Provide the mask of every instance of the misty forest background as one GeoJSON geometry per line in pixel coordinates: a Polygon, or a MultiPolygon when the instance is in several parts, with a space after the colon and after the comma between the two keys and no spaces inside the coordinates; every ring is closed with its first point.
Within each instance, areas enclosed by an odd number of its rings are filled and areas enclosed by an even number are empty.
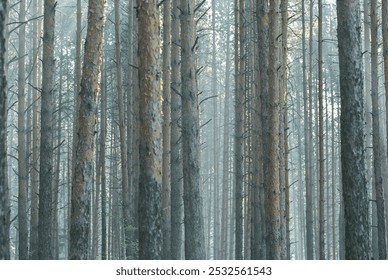
{"type": "Polygon", "coordinates": [[[388,0],[356,0],[162,0],[64,0],[0,0],[0,259],[387,259],[387,235],[388,171],[387,167],[388,79],[388,0]]]}

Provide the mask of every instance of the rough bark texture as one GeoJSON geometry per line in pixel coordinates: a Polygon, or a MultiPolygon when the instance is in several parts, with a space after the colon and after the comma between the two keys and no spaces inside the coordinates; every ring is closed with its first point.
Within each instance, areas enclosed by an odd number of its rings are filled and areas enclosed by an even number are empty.
{"type": "Polygon", "coordinates": [[[364,119],[363,106],[362,52],[361,49],[360,18],[359,1],[355,0],[337,0],[338,32],[340,78],[341,106],[341,160],[344,209],[345,231],[345,255],[346,259],[370,259],[369,235],[368,198],[365,175],[364,119]]]}
{"type": "Polygon", "coordinates": [[[7,175],[7,123],[7,85],[6,62],[6,25],[8,17],[8,0],[2,0],[0,3],[0,260],[10,259],[10,242],[9,238],[10,222],[9,193],[7,175]]]}
{"type": "Polygon", "coordinates": [[[145,0],[138,1],[139,55],[139,61],[140,105],[140,170],[139,193],[139,259],[160,259],[162,246],[162,221],[161,216],[162,210],[161,205],[162,183],[162,104],[160,61],[159,11],[156,0],[145,0]]]}
{"type": "Polygon", "coordinates": [[[181,133],[180,129],[181,117],[181,97],[176,93],[180,91],[180,46],[180,23],[179,19],[180,15],[179,6],[179,0],[173,0],[172,21],[171,31],[172,35],[171,58],[171,86],[172,90],[171,99],[171,137],[170,141],[171,155],[171,240],[171,259],[178,260],[183,258],[182,252],[183,246],[183,179],[182,181],[183,175],[181,143],[181,133]]]}
{"type": "MultiPolygon", "coordinates": [[[[28,180],[27,169],[26,138],[26,126],[25,122],[26,118],[25,110],[26,112],[25,103],[26,99],[25,90],[25,54],[26,50],[25,45],[25,33],[26,31],[25,24],[20,26],[19,33],[19,55],[20,57],[18,63],[18,243],[18,256],[20,260],[24,260],[28,259],[28,232],[27,209],[27,184],[28,180]]],[[[19,18],[19,22],[25,22],[26,6],[25,0],[20,1],[19,18]]]]}
{"type": "Polygon", "coordinates": [[[162,183],[163,187],[162,194],[162,202],[163,234],[163,259],[171,259],[171,221],[170,200],[171,194],[170,171],[170,135],[171,111],[170,107],[171,97],[171,67],[170,69],[171,61],[171,0],[166,0],[163,5],[163,80],[163,144],[162,183]]]}
{"type": "Polygon", "coordinates": [[[255,198],[254,215],[256,220],[254,224],[255,238],[253,245],[255,252],[253,252],[252,258],[257,259],[265,259],[266,257],[265,234],[266,230],[264,222],[265,218],[264,195],[265,191],[264,189],[267,183],[268,163],[269,158],[268,149],[268,96],[268,30],[269,26],[268,9],[268,1],[258,0],[257,5],[258,42],[258,88],[259,95],[257,98],[258,106],[261,108],[258,108],[261,130],[261,138],[260,136],[261,142],[257,144],[261,146],[262,151],[259,159],[262,165],[261,178],[261,182],[259,182],[258,188],[255,192],[255,198]]]}
{"type": "Polygon", "coordinates": [[[279,97],[279,83],[278,72],[279,65],[278,54],[279,48],[278,44],[279,28],[279,0],[271,0],[269,8],[269,31],[268,35],[269,57],[268,77],[269,83],[268,94],[269,92],[269,124],[270,128],[268,136],[269,147],[268,178],[266,189],[267,193],[266,216],[267,230],[266,234],[267,254],[267,259],[280,259],[281,245],[280,214],[279,161],[279,135],[278,131],[279,123],[279,112],[280,108],[279,97]]]}
{"type": "Polygon", "coordinates": [[[374,185],[376,193],[377,218],[379,259],[386,259],[387,255],[386,250],[386,234],[384,202],[382,165],[383,163],[383,149],[380,141],[380,123],[379,100],[379,88],[378,65],[378,25],[377,4],[377,0],[371,0],[371,76],[372,114],[372,126],[373,134],[372,132],[373,154],[374,178],[374,185]]]}
{"type": "Polygon", "coordinates": [[[100,147],[100,151],[99,160],[100,166],[99,166],[101,177],[101,259],[106,259],[107,255],[107,237],[106,208],[107,208],[106,201],[107,193],[106,189],[105,156],[105,151],[106,147],[105,142],[106,138],[107,116],[107,105],[106,82],[106,73],[104,67],[102,67],[101,82],[101,118],[100,147]]]}
{"type": "Polygon", "coordinates": [[[235,69],[236,74],[235,79],[235,115],[234,156],[234,161],[235,205],[235,259],[239,260],[243,259],[243,206],[242,202],[243,198],[243,149],[244,135],[243,127],[244,105],[244,100],[243,83],[246,81],[243,81],[242,76],[245,69],[241,69],[241,64],[245,65],[244,60],[241,56],[244,51],[239,50],[245,48],[241,37],[244,29],[241,26],[244,19],[240,20],[242,14],[240,5],[245,3],[241,0],[235,2],[235,39],[237,48],[235,48],[235,69]]]}
{"type": "Polygon", "coordinates": [[[196,68],[195,70],[196,32],[194,17],[195,0],[181,0],[181,57],[182,61],[181,66],[182,88],[181,92],[182,96],[182,120],[183,166],[184,196],[184,212],[185,234],[185,256],[187,260],[198,259],[205,259],[204,227],[202,209],[202,202],[200,190],[200,167],[199,116],[196,68]]]}
{"type": "Polygon", "coordinates": [[[324,228],[325,223],[324,218],[324,182],[325,178],[324,167],[324,135],[323,128],[324,130],[323,109],[323,69],[322,36],[322,26],[323,16],[322,11],[323,7],[322,4],[322,0],[318,0],[318,5],[319,12],[318,19],[318,87],[319,117],[318,115],[319,123],[319,136],[318,134],[319,142],[319,258],[324,261],[325,257],[325,238],[324,240],[325,232],[324,228]]]}
{"type": "Polygon", "coordinates": [[[83,71],[81,80],[80,99],[80,108],[77,121],[78,123],[78,137],[76,145],[75,156],[76,162],[72,182],[70,234],[70,246],[69,259],[88,259],[88,254],[90,203],[90,193],[93,181],[93,169],[95,148],[94,143],[96,124],[96,116],[97,98],[99,90],[99,77],[102,60],[103,38],[103,29],[105,18],[105,0],[89,0],[88,11],[88,22],[85,49],[83,71]]]}
{"type": "Polygon", "coordinates": [[[56,2],[53,0],[44,0],[44,7],[43,40],[42,81],[41,104],[41,128],[40,163],[40,175],[39,179],[40,183],[39,192],[39,210],[38,251],[39,259],[51,259],[51,222],[52,204],[51,206],[52,192],[53,164],[53,140],[54,120],[53,122],[55,85],[54,76],[55,71],[54,48],[55,14],[56,2]]]}
{"type": "MultiPolygon", "coordinates": [[[[39,135],[39,103],[38,78],[39,69],[40,64],[38,58],[38,45],[40,38],[40,30],[37,29],[39,25],[37,21],[33,21],[33,46],[32,50],[33,54],[33,63],[34,65],[32,74],[33,96],[33,107],[32,105],[33,113],[33,134],[32,139],[33,145],[32,150],[32,154],[31,183],[31,204],[30,233],[29,258],[34,260],[38,259],[38,214],[39,192],[39,146],[40,142],[39,135]]],[[[34,0],[32,4],[33,8],[33,13],[35,16],[38,12],[38,5],[42,4],[38,0],[34,0]]]]}

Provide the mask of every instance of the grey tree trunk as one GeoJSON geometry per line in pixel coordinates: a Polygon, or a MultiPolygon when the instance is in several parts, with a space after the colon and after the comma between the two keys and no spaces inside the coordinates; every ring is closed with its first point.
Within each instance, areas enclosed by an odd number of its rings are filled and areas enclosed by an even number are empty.
{"type": "Polygon", "coordinates": [[[163,106],[162,104],[163,112],[163,149],[162,178],[162,203],[163,235],[163,259],[171,259],[171,212],[170,205],[171,193],[170,170],[170,153],[171,137],[170,133],[171,131],[170,127],[171,119],[171,44],[171,0],[166,0],[163,5],[163,67],[163,106]]]}
{"type": "MultiPolygon", "coordinates": [[[[18,61],[18,243],[18,252],[20,261],[28,259],[28,232],[27,209],[27,185],[28,181],[27,164],[26,141],[26,117],[25,110],[26,112],[25,104],[26,100],[25,87],[25,55],[26,49],[25,45],[26,29],[25,24],[22,24],[19,29],[18,51],[20,57],[18,61]]],[[[19,18],[19,22],[25,22],[26,6],[25,0],[20,1],[19,18]]]]}
{"type": "Polygon", "coordinates": [[[318,8],[319,12],[318,19],[318,87],[319,117],[318,115],[319,123],[319,135],[318,133],[319,141],[319,258],[324,261],[325,257],[325,230],[324,203],[325,199],[324,194],[325,179],[324,166],[324,133],[323,104],[323,62],[322,43],[323,39],[322,35],[323,31],[322,30],[323,14],[322,12],[323,8],[322,4],[322,0],[318,0],[318,8]]]}
{"type": "Polygon", "coordinates": [[[70,246],[69,259],[88,259],[88,254],[90,203],[90,193],[93,182],[93,173],[94,155],[95,149],[94,144],[96,121],[96,116],[97,98],[99,90],[99,77],[102,60],[103,38],[103,30],[105,18],[105,0],[90,0],[88,7],[88,20],[83,68],[81,81],[80,100],[80,108],[77,116],[78,128],[77,132],[78,136],[75,153],[75,167],[72,181],[70,231],[70,246]]]}
{"type": "MultiPolygon", "coordinates": [[[[31,202],[30,235],[29,254],[29,258],[34,260],[38,259],[38,215],[39,193],[39,149],[40,145],[39,130],[39,100],[40,100],[38,88],[39,88],[38,76],[41,68],[40,65],[40,56],[38,50],[38,46],[41,36],[40,24],[34,20],[33,25],[32,39],[33,65],[34,65],[32,74],[33,96],[33,107],[32,105],[33,113],[32,119],[33,125],[33,133],[32,140],[33,144],[32,151],[32,155],[31,184],[31,202]]],[[[34,15],[38,14],[42,3],[40,0],[34,0],[32,4],[33,8],[33,13],[34,15]]]]}
{"type": "Polygon", "coordinates": [[[278,57],[279,53],[278,38],[280,30],[279,27],[279,8],[280,0],[271,0],[270,3],[268,16],[269,18],[269,31],[268,35],[269,59],[268,75],[269,87],[268,86],[269,99],[268,120],[270,129],[268,133],[269,154],[268,171],[268,179],[266,189],[267,193],[266,216],[266,222],[267,230],[266,234],[267,254],[267,259],[271,259],[275,260],[281,258],[281,250],[282,246],[280,222],[281,216],[280,207],[279,156],[279,134],[278,129],[280,124],[279,121],[280,106],[279,97],[279,79],[278,74],[279,62],[278,57]]]}
{"type": "Polygon", "coordinates": [[[150,1],[138,1],[138,17],[139,39],[138,45],[139,51],[139,61],[140,105],[140,170],[139,193],[139,259],[161,259],[162,255],[162,207],[161,203],[162,185],[162,127],[161,80],[160,65],[159,12],[156,0],[150,1]]]}
{"type": "Polygon", "coordinates": [[[366,185],[365,170],[364,124],[363,101],[362,63],[360,15],[359,0],[337,0],[338,35],[340,77],[341,107],[341,156],[342,184],[343,188],[342,192],[344,203],[345,241],[345,255],[346,259],[370,259],[370,254],[369,234],[368,199],[368,194],[366,185]]]}
{"type": "Polygon", "coordinates": [[[10,241],[9,237],[10,223],[10,211],[7,168],[7,101],[7,89],[6,51],[7,41],[6,26],[8,18],[8,0],[2,0],[0,3],[0,74],[0,260],[10,259],[10,241]]]}
{"type": "Polygon", "coordinates": [[[101,177],[101,259],[105,260],[107,256],[107,224],[106,219],[107,213],[106,209],[107,207],[106,203],[107,193],[106,189],[105,154],[106,145],[105,144],[106,139],[107,115],[107,105],[106,82],[106,70],[102,66],[101,83],[101,111],[100,146],[100,151],[99,160],[100,166],[99,166],[101,177]]]}
{"type": "Polygon", "coordinates": [[[40,148],[39,201],[38,251],[39,259],[51,259],[51,239],[52,189],[53,167],[53,137],[54,123],[53,119],[54,107],[55,82],[54,77],[55,70],[54,47],[55,15],[56,2],[53,0],[44,0],[44,7],[43,40],[42,81],[41,104],[41,139],[40,148]]]}
{"type": "Polygon", "coordinates": [[[196,46],[196,31],[194,17],[195,0],[181,0],[181,54],[182,102],[182,140],[184,199],[185,248],[185,258],[189,260],[198,259],[205,259],[204,226],[202,208],[202,200],[200,190],[200,165],[199,161],[200,157],[199,126],[199,112],[195,56],[196,46]]]}
{"type": "Polygon", "coordinates": [[[377,219],[378,237],[379,258],[384,260],[387,258],[386,247],[386,240],[384,200],[382,167],[383,161],[382,152],[383,148],[380,143],[380,135],[379,98],[378,55],[378,29],[377,0],[371,0],[371,76],[372,113],[372,122],[373,132],[372,136],[373,146],[374,185],[376,193],[377,219]]]}
{"type": "Polygon", "coordinates": [[[172,32],[171,61],[171,86],[172,90],[171,99],[171,137],[170,141],[171,159],[171,259],[178,260],[184,258],[182,253],[183,247],[183,182],[182,151],[180,126],[181,122],[181,98],[178,94],[180,92],[180,84],[181,80],[180,75],[180,23],[179,19],[180,15],[179,6],[179,0],[173,0],[172,19],[171,34],[172,32]]]}
{"type": "Polygon", "coordinates": [[[243,154],[244,132],[243,128],[244,104],[244,85],[245,81],[243,79],[245,69],[241,67],[246,65],[243,57],[245,49],[245,44],[244,28],[242,27],[244,6],[244,0],[235,0],[235,36],[236,44],[238,47],[235,51],[235,55],[237,58],[235,67],[236,71],[235,84],[235,118],[234,153],[235,199],[235,260],[243,260],[243,182],[244,178],[243,169],[243,154]]]}

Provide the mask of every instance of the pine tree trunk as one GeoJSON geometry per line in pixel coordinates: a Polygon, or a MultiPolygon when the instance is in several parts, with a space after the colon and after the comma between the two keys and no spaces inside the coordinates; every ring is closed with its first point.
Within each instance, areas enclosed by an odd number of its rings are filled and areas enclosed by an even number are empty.
{"type": "Polygon", "coordinates": [[[318,7],[319,11],[318,20],[318,87],[319,117],[319,157],[319,258],[324,261],[325,257],[325,238],[324,240],[325,233],[324,200],[325,202],[324,191],[324,180],[325,182],[324,173],[324,136],[323,103],[323,65],[322,42],[322,26],[323,16],[322,11],[323,7],[322,4],[322,0],[318,0],[318,7]]]}
{"type": "Polygon", "coordinates": [[[139,259],[160,259],[162,246],[162,207],[161,203],[162,185],[162,142],[161,79],[160,66],[159,11],[157,5],[157,0],[151,1],[138,1],[139,53],[139,79],[141,96],[140,97],[140,170],[139,195],[139,259]]]}
{"type": "Polygon", "coordinates": [[[170,139],[171,107],[170,109],[171,101],[171,67],[170,69],[171,61],[171,0],[166,0],[163,4],[163,72],[163,127],[163,144],[162,183],[162,202],[163,236],[163,259],[171,259],[171,217],[170,200],[171,194],[170,171],[170,139]]]}
{"type": "Polygon", "coordinates": [[[373,132],[372,136],[373,144],[374,182],[376,194],[377,218],[378,237],[379,259],[386,259],[387,255],[386,250],[386,238],[384,204],[382,168],[383,159],[382,154],[382,148],[380,142],[380,135],[379,98],[378,55],[378,25],[377,4],[377,0],[371,0],[371,75],[372,113],[372,120],[373,132]]]}
{"type": "Polygon", "coordinates": [[[7,161],[7,89],[6,57],[7,51],[6,53],[7,40],[6,27],[8,16],[8,0],[2,0],[0,3],[0,260],[10,259],[10,241],[9,237],[10,223],[10,218],[9,197],[7,169],[8,168],[7,161]]]}
{"type": "Polygon", "coordinates": [[[268,35],[269,59],[268,75],[269,85],[268,89],[269,99],[268,120],[270,129],[268,136],[269,149],[268,178],[266,189],[267,193],[266,215],[267,233],[266,239],[267,249],[267,259],[277,260],[281,258],[281,249],[282,245],[280,223],[281,216],[280,209],[279,154],[279,135],[278,131],[279,125],[279,112],[280,108],[279,97],[279,80],[277,71],[279,67],[278,53],[279,51],[278,41],[279,31],[279,0],[271,0],[270,3],[268,16],[269,18],[269,31],[268,35]]]}
{"type": "MultiPolygon", "coordinates": [[[[26,127],[25,122],[26,118],[25,111],[26,111],[25,104],[26,99],[25,88],[25,54],[26,50],[25,43],[25,36],[26,29],[24,24],[20,26],[19,33],[19,48],[18,52],[20,57],[18,61],[18,243],[18,252],[20,261],[28,259],[28,234],[27,211],[27,182],[28,178],[27,171],[26,136],[26,127]]],[[[20,1],[19,22],[24,22],[26,13],[26,4],[24,0],[20,1]]]]}
{"type": "Polygon", "coordinates": [[[80,101],[80,108],[77,121],[78,123],[78,137],[76,145],[75,156],[76,161],[72,181],[71,206],[70,246],[69,259],[88,259],[88,254],[90,203],[90,193],[93,183],[94,143],[96,124],[96,114],[97,98],[99,90],[99,77],[102,60],[103,38],[103,29],[105,17],[105,0],[90,0],[88,8],[88,23],[86,39],[83,71],[81,80],[80,101]]]}
{"type": "Polygon", "coordinates": [[[43,58],[42,63],[43,67],[42,80],[41,105],[41,134],[40,157],[40,175],[39,180],[40,184],[39,193],[39,222],[38,237],[39,259],[51,259],[51,214],[52,207],[51,203],[52,195],[53,157],[53,136],[54,124],[53,120],[55,83],[54,78],[55,69],[54,50],[55,9],[57,3],[53,0],[44,0],[44,7],[43,46],[43,58]]]}
{"type": "Polygon", "coordinates": [[[172,21],[171,31],[172,35],[171,58],[171,86],[172,90],[171,99],[171,137],[170,141],[171,159],[171,259],[178,260],[183,258],[182,252],[183,246],[183,183],[182,179],[183,175],[181,143],[180,137],[181,137],[180,125],[181,111],[181,99],[177,92],[180,92],[180,53],[180,24],[179,19],[180,15],[179,6],[179,0],[173,0],[172,21]]]}
{"type": "Polygon", "coordinates": [[[106,70],[102,66],[101,83],[101,111],[100,144],[100,150],[99,161],[100,165],[99,167],[101,175],[101,259],[104,260],[107,258],[107,237],[106,239],[107,231],[107,224],[106,219],[107,215],[106,207],[107,209],[106,200],[107,196],[106,185],[106,175],[105,168],[106,170],[105,157],[105,151],[106,147],[105,142],[106,138],[107,118],[107,109],[106,78],[106,70]]]}
{"type": "Polygon", "coordinates": [[[364,122],[363,103],[362,60],[360,25],[360,18],[359,1],[355,0],[337,0],[338,33],[339,49],[340,82],[341,102],[341,148],[342,182],[343,188],[342,192],[344,203],[345,241],[345,254],[346,259],[370,259],[369,238],[368,198],[365,174],[364,122]]]}
{"type": "Polygon", "coordinates": [[[185,242],[185,258],[189,260],[198,259],[205,259],[204,228],[202,209],[202,200],[200,190],[200,165],[199,116],[197,84],[195,56],[196,46],[196,31],[194,17],[195,0],[181,0],[181,53],[182,103],[182,140],[184,197],[185,242]]]}

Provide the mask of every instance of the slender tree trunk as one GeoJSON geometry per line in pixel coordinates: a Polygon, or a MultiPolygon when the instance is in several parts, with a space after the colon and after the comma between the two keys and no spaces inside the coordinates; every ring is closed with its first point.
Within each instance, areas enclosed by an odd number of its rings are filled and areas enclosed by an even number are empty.
{"type": "Polygon", "coordinates": [[[182,61],[181,66],[182,88],[182,131],[183,173],[184,195],[185,243],[185,255],[186,259],[205,259],[204,232],[204,227],[202,209],[202,200],[200,190],[200,165],[199,118],[199,113],[195,56],[196,46],[196,31],[194,17],[195,0],[181,0],[181,57],[182,61]]]}
{"type": "Polygon", "coordinates": [[[243,69],[240,67],[244,64],[242,56],[243,55],[244,43],[242,38],[243,28],[240,26],[243,20],[239,20],[243,13],[243,7],[239,7],[245,4],[243,0],[236,1],[235,2],[235,39],[237,48],[235,49],[236,63],[235,67],[236,71],[235,92],[236,90],[235,99],[235,129],[234,156],[235,180],[234,178],[235,186],[235,229],[235,259],[239,260],[243,259],[243,202],[242,204],[243,196],[243,132],[244,98],[242,74],[243,69]]]}
{"type": "Polygon", "coordinates": [[[172,21],[171,31],[172,35],[171,58],[171,86],[172,90],[171,99],[171,137],[170,141],[171,159],[171,259],[178,260],[183,258],[182,252],[183,246],[183,173],[181,147],[181,133],[180,129],[181,107],[181,99],[179,94],[180,90],[180,58],[179,54],[180,50],[180,24],[179,19],[180,15],[179,6],[179,0],[173,0],[172,21]]]}
{"type": "Polygon", "coordinates": [[[309,165],[307,166],[310,179],[308,185],[306,181],[306,259],[310,260],[314,259],[314,238],[313,215],[313,185],[312,181],[313,169],[312,158],[313,154],[312,139],[312,88],[313,78],[312,74],[313,68],[313,58],[312,60],[313,52],[312,41],[313,31],[313,0],[310,0],[310,27],[309,38],[310,36],[309,45],[309,107],[308,130],[308,146],[307,144],[308,151],[307,158],[308,156],[309,165]]]}
{"type": "MultiPolygon", "coordinates": [[[[382,26],[383,46],[384,67],[385,87],[385,97],[386,101],[385,105],[386,111],[386,128],[388,124],[388,71],[388,5],[387,1],[382,1],[382,26]]],[[[388,136],[388,129],[387,131],[387,138],[388,136]]],[[[387,148],[387,152],[388,154],[388,150],[387,148]]],[[[388,137],[387,140],[388,142],[388,137]]]]}
{"type": "Polygon", "coordinates": [[[268,134],[269,150],[268,175],[267,196],[267,211],[266,216],[267,230],[266,234],[267,254],[267,259],[280,259],[282,241],[280,237],[280,214],[279,163],[279,137],[278,133],[279,121],[279,80],[277,72],[279,67],[278,53],[279,51],[278,41],[279,31],[279,0],[271,0],[270,3],[268,16],[269,18],[269,31],[268,35],[269,57],[268,77],[269,83],[268,91],[269,95],[269,105],[268,114],[269,127],[271,127],[268,134]]]}
{"type": "Polygon", "coordinates": [[[52,207],[51,203],[52,193],[53,160],[53,134],[54,124],[53,120],[55,83],[54,78],[55,69],[54,50],[55,11],[56,3],[54,0],[44,0],[44,11],[43,58],[42,63],[43,67],[43,71],[41,106],[41,134],[40,157],[40,175],[39,180],[40,184],[39,193],[39,227],[38,231],[39,259],[51,259],[51,221],[52,207]]]}
{"type": "Polygon", "coordinates": [[[159,12],[156,0],[150,1],[138,1],[139,53],[139,74],[140,90],[141,94],[140,99],[140,161],[139,204],[139,259],[160,259],[162,246],[162,213],[161,197],[162,191],[162,133],[161,88],[160,65],[159,12]]]}
{"type": "Polygon", "coordinates": [[[76,159],[74,172],[72,180],[71,209],[70,244],[69,259],[88,259],[89,223],[89,215],[90,193],[93,181],[94,145],[96,118],[96,114],[97,98],[99,90],[99,77],[102,60],[103,38],[103,31],[105,16],[105,0],[90,0],[88,8],[88,22],[85,49],[83,72],[81,80],[80,101],[80,108],[77,121],[78,123],[78,136],[75,153],[76,159]]]}
{"type": "Polygon", "coordinates": [[[162,178],[162,203],[163,235],[163,259],[171,259],[171,212],[170,205],[171,193],[170,170],[170,146],[171,142],[170,139],[171,107],[170,109],[171,101],[171,34],[171,0],[166,0],[163,5],[163,73],[163,128],[163,149],[162,178]]]}
{"type": "Polygon", "coordinates": [[[7,161],[7,92],[8,88],[7,87],[6,52],[7,41],[6,26],[8,18],[8,0],[2,0],[0,3],[0,74],[0,260],[10,259],[10,241],[9,237],[10,223],[10,218],[9,197],[7,169],[8,168],[7,161]]]}
{"type": "Polygon", "coordinates": [[[321,260],[325,260],[325,238],[324,240],[325,233],[324,200],[325,202],[324,191],[324,183],[325,179],[324,172],[324,133],[323,104],[323,60],[322,43],[323,39],[322,34],[323,33],[322,28],[323,15],[322,11],[323,9],[322,0],[318,0],[318,7],[319,11],[318,20],[318,83],[319,90],[318,88],[319,115],[318,120],[319,118],[319,255],[321,260]]]}
{"type": "MultiPolygon", "coordinates": [[[[27,211],[27,184],[28,180],[27,169],[26,138],[26,127],[25,122],[26,118],[25,111],[26,111],[25,104],[26,99],[25,88],[25,54],[26,50],[25,43],[25,36],[26,28],[25,24],[22,24],[19,29],[19,55],[20,57],[18,61],[18,243],[18,252],[20,261],[28,259],[28,234],[27,211]]],[[[26,4],[25,0],[20,1],[19,18],[19,22],[24,22],[26,13],[26,4]]]]}
{"type": "Polygon", "coordinates": [[[105,142],[106,138],[107,116],[107,111],[106,76],[106,70],[102,66],[101,83],[101,111],[100,144],[100,153],[99,158],[101,178],[101,259],[104,260],[107,258],[107,237],[106,239],[107,231],[107,224],[106,219],[107,215],[106,210],[107,207],[106,202],[107,194],[106,189],[105,152],[106,147],[105,142]]]}
{"type": "Polygon", "coordinates": [[[370,259],[369,237],[368,198],[365,174],[364,122],[363,103],[362,60],[360,25],[360,18],[359,1],[355,0],[337,0],[338,33],[340,77],[341,105],[341,146],[342,184],[343,188],[342,193],[344,202],[345,234],[345,249],[346,259],[370,259]]]}
{"type": "MultiPolygon", "coordinates": [[[[40,67],[38,45],[40,41],[40,30],[38,30],[39,23],[35,20],[33,23],[33,39],[32,37],[33,45],[32,49],[33,55],[33,70],[32,75],[33,97],[33,103],[32,107],[33,111],[33,123],[32,128],[33,132],[32,141],[33,142],[32,153],[31,186],[31,202],[30,235],[29,258],[34,260],[38,259],[38,215],[39,193],[39,147],[40,143],[39,134],[39,120],[38,105],[39,103],[38,78],[40,67]]],[[[37,0],[34,0],[32,4],[33,8],[33,14],[38,15],[38,4],[40,7],[41,2],[37,0]]]]}
{"type": "Polygon", "coordinates": [[[377,4],[377,0],[371,0],[371,75],[372,113],[372,118],[373,132],[372,136],[373,144],[374,172],[374,181],[376,193],[377,218],[378,236],[379,258],[383,260],[387,258],[386,247],[386,238],[384,204],[382,169],[383,160],[382,153],[382,147],[380,143],[380,133],[379,100],[378,61],[378,25],[377,4]]]}

